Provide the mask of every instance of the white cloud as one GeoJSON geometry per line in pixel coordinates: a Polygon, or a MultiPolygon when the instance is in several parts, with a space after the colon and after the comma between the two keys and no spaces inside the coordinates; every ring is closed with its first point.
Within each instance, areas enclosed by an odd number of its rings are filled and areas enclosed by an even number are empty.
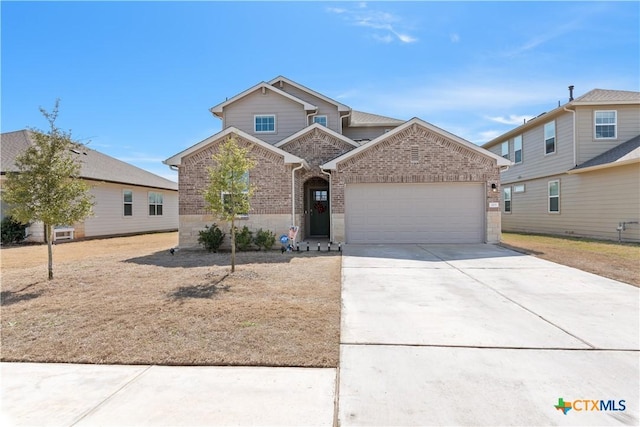
{"type": "Polygon", "coordinates": [[[499,123],[503,124],[514,125],[520,125],[534,117],[530,115],[516,115],[512,114],[506,117],[504,116],[497,116],[493,117],[489,116],[485,116],[486,119],[499,123]]]}
{"type": "Polygon", "coordinates": [[[383,43],[390,43],[396,40],[402,43],[413,43],[418,41],[418,38],[408,34],[407,29],[403,28],[399,29],[398,27],[403,27],[401,17],[387,12],[371,10],[365,2],[357,3],[356,9],[348,9],[331,7],[326,9],[328,12],[337,14],[343,16],[345,20],[353,25],[369,28],[377,30],[371,37],[383,43]]]}
{"type": "Polygon", "coordinates": [[[453,43],[458,43],[460,41],[460,37],[459,34],[455,33],[451,33],[453,34],[450,34],[450,41],[453,43]]]}

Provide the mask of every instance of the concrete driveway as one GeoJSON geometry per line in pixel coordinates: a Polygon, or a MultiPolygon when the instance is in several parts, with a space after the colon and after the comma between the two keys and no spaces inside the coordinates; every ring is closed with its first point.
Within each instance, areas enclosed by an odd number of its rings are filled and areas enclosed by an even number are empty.
{"type": "Polygon", "coordinates": [[[491,245],[346,245],[343,256],[342,327],[338,417],[341,426],[360,425],[639,425],[639,407],[640,305],[638,288],[491,245]],[[555,408],[560,399],[573,405],[566,413],[555,408]]]}

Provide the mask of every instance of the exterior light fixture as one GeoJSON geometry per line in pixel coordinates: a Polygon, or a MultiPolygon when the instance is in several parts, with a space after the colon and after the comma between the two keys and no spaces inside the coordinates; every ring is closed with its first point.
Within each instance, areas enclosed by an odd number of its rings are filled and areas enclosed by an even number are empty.
{"type": "Polygon", "coordinates": [[[492,182],[491,187],[492,192],[496,192],[498,191],[497,186],[494,182],[493,184],[492,182]]]}

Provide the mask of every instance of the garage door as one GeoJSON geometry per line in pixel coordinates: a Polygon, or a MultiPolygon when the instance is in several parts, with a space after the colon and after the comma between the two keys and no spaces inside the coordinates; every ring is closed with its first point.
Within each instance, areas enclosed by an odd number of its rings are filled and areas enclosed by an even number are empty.
{"type": "Polygon", "coordinates": [[[428,184],[350,184],[346,186],[345,197],[345,223],[347,243],[483,243],[485,234],[484,184],[470,183],[430,183],[428,184]]]}

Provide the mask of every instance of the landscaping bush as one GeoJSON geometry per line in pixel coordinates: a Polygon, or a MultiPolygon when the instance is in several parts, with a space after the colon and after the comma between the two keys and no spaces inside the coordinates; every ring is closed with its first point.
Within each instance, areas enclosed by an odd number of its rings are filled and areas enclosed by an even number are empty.
{"type": "Polygon", "coordinates": [[[1,243],[4,244],[18,243],[25,239],[25,231],[29,224],[23,224],[17,221],[11,216],[7,216],[2,220],[0,225],[1,233],[1,243]]]}
{"type": "Polygon", "coordinates": [[[225,234],[215,223],[210,227],[205,225],[205,230],[200,230],[199,235],[198,242],[202,245],[210,252],[217,252],[224,240],[225,234]]]}
{"type": "Polygon", "coordinates": [[[235,238],[236,248],[241,251],[247,251],[253,243],[253,232],[251,232],[247,226],[244,226],[240,232],[236,227],[236,233],[235,238]]]}
{"type": "Polygon", "coordinates": [[[255,245],[257,246],[259,250],[263,249],[266,250],[270,250],[275,243],[276,237],[274,233],[268,230],[263,230],[261,227],[256,233],[254,240],[255,245]]]}

